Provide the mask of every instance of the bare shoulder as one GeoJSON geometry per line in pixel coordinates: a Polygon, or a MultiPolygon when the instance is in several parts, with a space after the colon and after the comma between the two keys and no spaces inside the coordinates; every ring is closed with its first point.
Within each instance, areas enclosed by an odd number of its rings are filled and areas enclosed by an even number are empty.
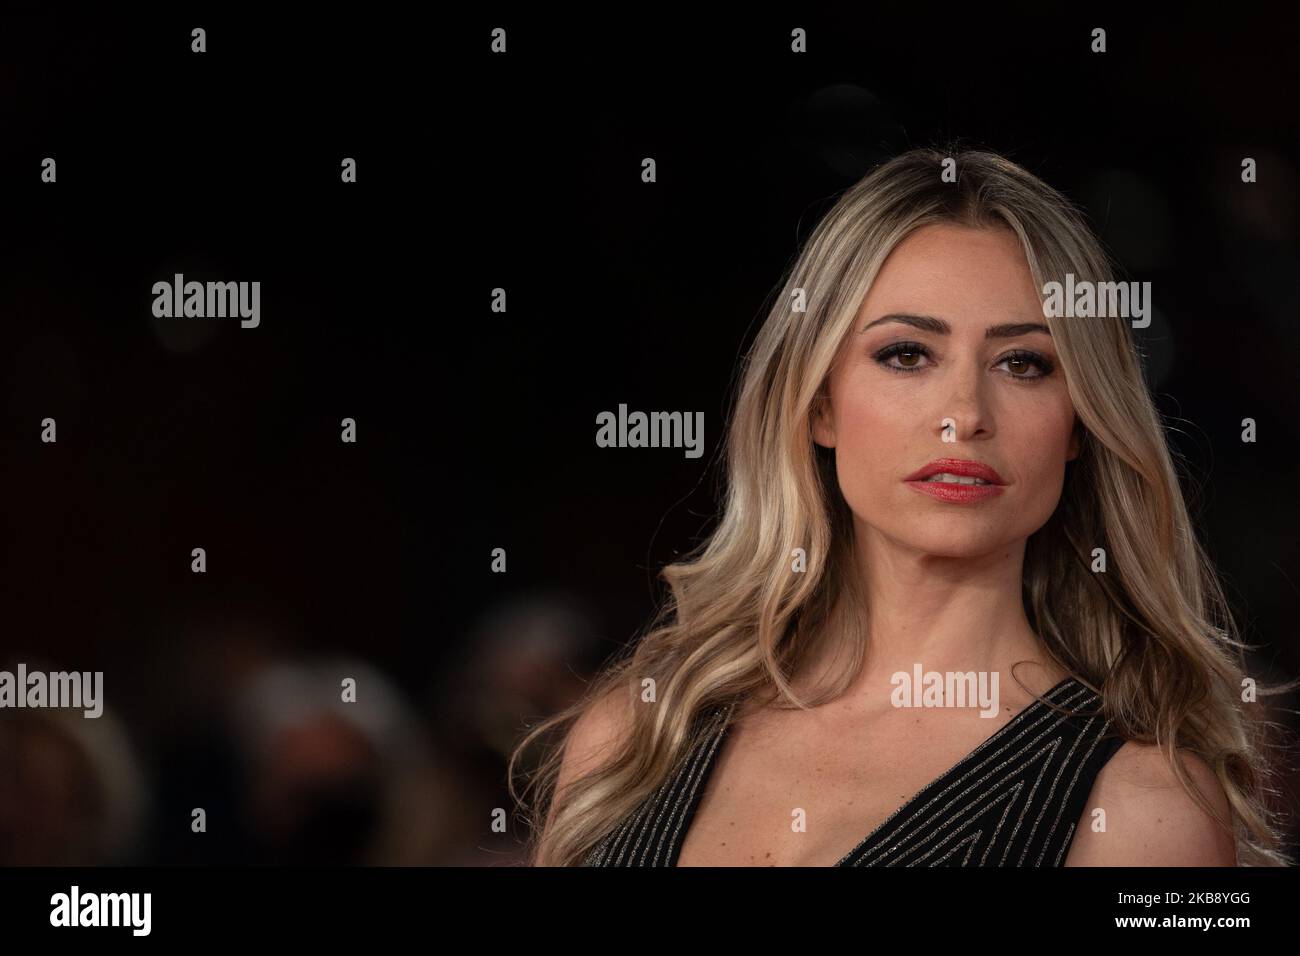
{"type": "MultiPolygon", "coordinates": [[[[561,762],[554,789],[546,814],[544,832],[549,830],[554,820],[557,803],[565,798],[565,791],[573,781],[596,771],[614,756],[620,743],[631,728],[632,713],[628,695],[616,688],[593,701],[572,724],[565,738],[561,762]]],[[[550,865],[544,856],[537,860],[538,865],[550,865]]]]}
{"type": "Polygon", "coordinates": [[[593,701],[574,722],[565,738],[564,753],[557,782],[557,792],[576,779],[595,771],[611,759],[631,728],[632,718],[630,697],[623,688],[615,688],[593,701]]]}
{"type": "MultiPolygon", "coordinates": [[[[1064,865],[1068,866],[1237,866],[1235,842],[1231,834],[1201,808],[1180,783],[1162,752],[1154,745],[1128,741],[1103,766],[1096,777],[1064,865]]],[[[1179,756],[1192,782],[1221,815],[1230,820],[1228,798],[1210,766],[1200,757],[1182,750],[1179,756]]]]}

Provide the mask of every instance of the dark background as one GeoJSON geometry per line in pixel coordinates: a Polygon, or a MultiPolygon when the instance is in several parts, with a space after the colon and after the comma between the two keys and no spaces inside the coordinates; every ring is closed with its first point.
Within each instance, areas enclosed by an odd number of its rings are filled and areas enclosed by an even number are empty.
{"type": "Polygon", "coordinates": [[[574,14],[541,9],[418,16],[411,10],[235,17],[216,4],[150,15],[17,6],[0,19],[0,287],[3,477],[0,668],[102,670],[109,717],[102,722],[6,711],[0,725],[0,862],[517,862],[522,832],[492,833],[490,811],[505,807],[504,756],[524,728],[570,701],[594,667],[639,631],[661,594],[657,570],[707,535],[717,506],[719,443],[736,365],[801,244],[841,191],[906,147],[951,142],[1003,151],[1079,203],[1130,279],[1152,281],[1157,316],[1138,336],[1193,508],[1267,682],[1300,673],[1296,637],[1300,332],[1296,26],[1243,7],[1224,15],[1048,14],[1022,3],[1000,12],[806,10],[718,17],[698,11],[574,14]],[[151,285],[177,272],[195,280],[262,281],[261,327],[244,330],[237,319],[153,319],[151,285]],[[595,415],[619,407],[705,412],[705,454],[595,447],[595,415]],[[351,714],[337,705],[340,676],[359,677],[359,703],[351,714]],[[808,30],[808,54],[789,52],[791,28],[808,30]],[[358,183],[338,181],[343,156],[357,159],[358,183]],[[358,443],[339,442],[341,418],[357,419],[358,443]],[[507,55],[490,53],[490,30],[507,29],[507,55]],[[58,444],[38,440],[45,416],[58,420],[58,444]],[[58,183],[39,182],[43,157],[57,159],[58,183]],[[208,572],[191,573],[191,548],[207,548],[208,572]],[[190,833],[192,808],[206,808],[208,833],[190,833]],[[1244,156],[1258,160],[1258,183],[1240,182],[1244,156]],[[190,52],[192,27],[207,29],[207,53],[190,52]],[[1089,52],[1095,26],[1107,29],[1107,53],[1089,52]],[[645,156],[657,159],[658,183],[640,182],[645,156]],[[1244,417],[1259,423],[1255,445],[1239,440],[1244,417]],[[507,549],[507,573],[489,572],[495,547],[507,549]],[[495,287],[507,289],[508,312],[489,309],[495,287]]]}

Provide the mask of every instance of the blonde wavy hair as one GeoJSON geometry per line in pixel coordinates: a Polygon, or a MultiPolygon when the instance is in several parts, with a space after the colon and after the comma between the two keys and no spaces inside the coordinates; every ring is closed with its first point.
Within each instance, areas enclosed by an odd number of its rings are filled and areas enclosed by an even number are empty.
{"type": "MultiPolygon", "coordinates": [[[[727,435],[725,508],[712,535],[683,560],[663,568],[669,594],[639,640],[629,644],[592,680],[581,700],[530,730],[511,755],[506,779],[530,829],[528,860],[533,865],[575,865],[659,788],[708,728],[699,718],[719,705],[761,696],[782,706],[806,707],[832,700],[846,689],[863,660],[864,602],[854,560],[853,521],[835,478],[833,453],[812,441],[810,413],[822,396],[831,364],[884,260],[903,238],[932,222],[1008,228],[1019,238],[1038,289],[1073,272],[1077,280],[1113,281],[1109,257],[1068,199],[1013,162],[992,152],[915,149],[884,163],[843,194],[809,237],[745,358],[727,435]],[[553,745],[529,775],[538,810],[532,816],[515,786],[515,767],[530,744],[560,732],[605,700],[627,713],[609,757],[556,792],[565,747],[553,745]],[[809,699],[800,701],[789,682],[820,640],[850,649],[852,663],[809,699]],[[633,706],[646,679],[653,679],[658,699],[654,706],[633,706]],[[806,553],[806,573],[789,573],[795,548],[806,553]],[[957,182],[943,182],[940,164],[956,159],[957,182]],[[798,290],[803,290],[805,310],[792,308],[798,290]]],[[[1287,865],[1279,819],[1272,734],[1279,726],[1242,699],[1247,659],[1218,578],[1198,541],[1126,318],[1047,319],[1083,431],[1080,454],[1068,467],[1058,509],[1026,543],[1022,592],[1028,620],[1053,660],[1102,695],[1104,713],[1126,739],[1158,744],[1191,797],[1235,835],[1239,865],[1287,865]],[[1204,758],[1226,792],[1233,820],[1222,820],[1173,754],[1182,748],[1204,758]],[[1107,574],[1089,570],[1096,546],[1108,554],[1107,574]]]]}

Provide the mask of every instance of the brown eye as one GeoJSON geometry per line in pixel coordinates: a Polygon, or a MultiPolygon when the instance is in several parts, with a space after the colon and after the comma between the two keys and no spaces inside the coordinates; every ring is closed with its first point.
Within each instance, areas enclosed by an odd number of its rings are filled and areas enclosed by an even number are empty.
{"type": "Polygon", "coordinates": [[[906,373],[918,371],[923,367],[920,360],[929,357],[929,352],[925,346],[911,342],[901,342],[890,345],[875,354],[874,359],[880,364],[891,371],[906,373]]]}
{"type": "Polygon", "coordinates": [[[999,362],[998,366],[1005,366],[1011,377],[1030,379],[1042,378],[1051,373],[1054,365],[1045,357],[1033,352],[1014,352],[1003,357],[999,362]]]}

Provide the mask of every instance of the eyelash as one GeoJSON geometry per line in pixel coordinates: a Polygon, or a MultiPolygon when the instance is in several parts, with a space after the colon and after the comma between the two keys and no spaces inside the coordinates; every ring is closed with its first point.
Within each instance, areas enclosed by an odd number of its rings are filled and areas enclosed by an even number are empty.
{"type": "MultiPolygon", "coordinates": [[[[890,371],[908,374],[921,371],[922,366],[907,368],[888,364],[888,360],[897,354],[918,353],[929,359],[933,357],[927,347],[915,342],[899,342],[886,347],[875,354],[875,360],[890,371]]],[[[1034,352],[1025,350],[1015,350],[1001,357],[997,364],[1010,360],[1028,362],[1040,369],[1037,375],[1019,375],[1008,373],[1012,378],[1020,380],[1030,380],[1044,378],[1054,371],[1054,364],[1044,356],[1034,352]]]]}

